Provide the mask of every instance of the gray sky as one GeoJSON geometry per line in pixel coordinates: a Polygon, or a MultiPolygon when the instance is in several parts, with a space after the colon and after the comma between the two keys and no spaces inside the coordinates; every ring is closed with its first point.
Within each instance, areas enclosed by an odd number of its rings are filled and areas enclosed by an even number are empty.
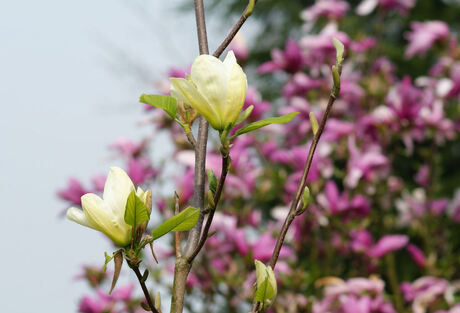
{"type": "MultiPolygon", "coordinates": [[[[78,1],[46,0],[0,1],[0,140],[0,192],[2,203],[0,223],[0,233],[3,240],[0,264],[0,307],[2,312],[15,313],[44,312],[50,313],[75,312],[77,301],[88,288],[85,283],[72,281],[82,263],[103,264],[103,251],[111,251],[107,240],[95,232],[56,217],[66,206],[55,197],[56,189],[65,185],[68,177],[74,176],[87,183],[93,174],[106,173],[111,163],[106,146],[120,135],[135,139],[149,132],[149,128],[136,126],[142,110],[136,99],[144,92],[154,92],[153,82],[162,77],[170,64],[184,65],[192,61],[198,52],[193,14],[181,15],[173,9],[179,1],[162,1],[82,0],[78,1]],[[141,71],[126,65],[134,59],[141,71]],[[135,80],[139,73],[152,82],[135,80]]],[[[229,26],[212,27],[218,23],[210,18],[210,47],[218,45],[212,38],[221,38],[229,26]]]]}

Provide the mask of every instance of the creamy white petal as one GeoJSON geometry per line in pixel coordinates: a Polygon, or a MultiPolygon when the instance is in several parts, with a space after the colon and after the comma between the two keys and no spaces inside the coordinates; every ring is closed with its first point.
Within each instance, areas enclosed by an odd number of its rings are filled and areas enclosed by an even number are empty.
{"type": "Polygon", "coordinates": [[[221,117],[224,109],[227,89],[226,87],[228,79],[228,73],[224,64],[217,58],[210,55],[201,55],[197,57],[192,65],[191,72],[191,79],[196,86],[198,91],[216,111],[221,117]]]}
{"type": "Polygon", "coordinates": [[[97,230],[87,219],[83,211],[80,209],[73,207],[72,207],[67,210],[66,215],[67,219],[68,219],[77,223],[84,226],[97,230]]]}
{"type": "Polygon", "coordinates": [[[241,111],[244,104],[246,94],[247,90],[247,79],[245,74],[240,66],[235,62],[233,65],[229,74],[229,78],[227,88],[227,96],[223,119],[227,122],[233,123],[237,118],[241,111]]]}
{"type": "Polygon", "coordinates": [[[124,217],[125,208],[127,199],[131,191],[134,190],[134,185],[129,177],[126,172],[122,169],[118,167],[111,167],[105,184],[103,196],[104,201],[107,209],[111,211],[115,216],[124,217]]]}
{"type": "Polygon", "coordinates": [[[141,201],[145,203],[145,198],[146,200],[147,193],[143,191],[141,187],[138,187],[136,193],[136,194],[141,200],[141,201]]]}
{"type": "Polygon", "coordinates": [[[219,129],[221,126],[221,120],[217,112],[214,107],[210,105],[207,101],[196,88],[193,83],[187,80],[179,78],[171,78],[170,81],[173,89],[175,93],[180,93],[187,101],[187,102],[209,121],[214,128],[219,129]]]}
{"type": "Polygon", "coordinates": [[[120,221],[125,216],[121,217],[113,214],[113,212],[107,208],[107,203],[94,194],[85,194],[82,198],[82,205],[86,218],[92,226],[105,234],[118,246],[126,246],[130,241],[131,232],[130,231],[130,226],[125,223],[124,220],[120,221]]]}

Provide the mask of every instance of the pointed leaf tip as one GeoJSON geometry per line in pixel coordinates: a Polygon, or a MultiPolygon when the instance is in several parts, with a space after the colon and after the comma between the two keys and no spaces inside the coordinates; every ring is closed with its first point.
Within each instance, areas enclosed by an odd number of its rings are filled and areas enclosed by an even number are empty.
{"type": "Polygon", "coordinates": [[[314,135],[316,135],[317,132],[319,128],[318,122],[313,112],[310,112],[309,115],[311,125],[312,129],[314,135]]]}
{"type": "Polygon", "coordinates": [[[142,103],[148,104],[160,109],[163,109],[171,118],[175,119],[177,110],[177,101],[174,97],[165,95],[150,95],[142,94],[140,97],[139,101],[142,103]]]}
{"type": "Polygon", "coordinates": [[[159,226],[152,231],[153,241],[172,231],[185,231],[189,230],[194,227],[198,220],[199,214],[199,209],[192,207],[188,207],[178,214],[168,219],[159,226]]]}
{"type": "Polygon", "coordinates": [[[343,43],[341,43],[338,39],[334,38],[332,40],[334,46],[336,50],[337,65],[340,66],[343,60],[344,47],[343,43]]]}
{"type": "Polygon", "coordinates": [[[123,255],[122,250],[118,250],[114,255],[113,257],[114,261],[114,270],[112,282],[111,287],[109,292],[109,296],[111,294],[116,284],[120,274],[123,262],[123,255]]]}
{"type": "Polygon", "coordinates": [[[249,124],[243,127],[236,131],[235,135],[230,138],[232,139],[238,136],[258,129],[265,126],[272,124],[284,124],[289,122],[300,112],[292,112],[285,115],[278,117],[273,117],[258,121],[249,124]]]}

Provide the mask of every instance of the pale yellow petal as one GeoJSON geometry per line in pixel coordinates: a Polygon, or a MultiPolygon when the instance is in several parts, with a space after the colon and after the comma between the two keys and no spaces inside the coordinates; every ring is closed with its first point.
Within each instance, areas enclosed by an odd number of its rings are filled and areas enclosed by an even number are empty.
{"type": "Polygon", "coordinates": [[[67,219],[68,219],[81,225],[97,230],[87,219],[83,211],[80,209],[73,207],[72,207],[67,210],[66,215],[67,219]]]}
{"type": "Polygon", "coordinates": [[[126,204],[126,202],[129,195],[134,189],[134,185],[129,177],[126,172],[122,169],[118,167],[111,167],[105,184],[103,196],[104,201],[106,208],[112,212],[116,217],[121,217],[120,221],[125,221],[123,220],[126,204]]]}
{"type": "Polygon", "coordinates": [[[125,246],[130,243],[131,230],[130,226],[125,223],[124,220],[120,224],[120,217],[113,214],[113,212],[107,208],[107,203],[95,194],[86,194],[81,198],[83,210],[86,218],[89,223],[94,226],[94,228],[104,233],[118,246],[125,246]]]}
{"type": "Polygon", "coordinates": [[[196,86],[198,91],[202,95],[221,117],[224,111],[224,108],[226,101],[228,74],[226,67],[223,62],[211,55],[201,55],[197,57],[192,65],[191,72],[191,79],[196,86]]]}
{"type": "Polygon", "coordinates": [[[214,108],[208,102],[198,91],[192,82],[181,78],[170,78],[172,96],[178,99],[185,98],[187,103],[197,110],[215,129],[220,129],[221,125],[221,121],[219,116],[214,108]],[[181,97],[176,97],[179,93],[181,97]]]}
{"type": "Polygon", "coordinates": [[[246,76],[241,67],[237,64],[235,60],[230,70],[228,83],[227,86],[227,96],[225,108],[223,118],[227,123],[233,123],[235,122],[243,107],[247,90],[247,80],[246,76]]]}

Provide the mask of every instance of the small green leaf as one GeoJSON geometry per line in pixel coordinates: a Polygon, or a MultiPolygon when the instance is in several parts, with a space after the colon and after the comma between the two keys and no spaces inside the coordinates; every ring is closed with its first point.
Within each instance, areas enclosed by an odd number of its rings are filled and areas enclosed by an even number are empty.
{"type": "Polygon", "coordinates": [[[333,66],[332,67],[333,81],[334,85],[333,87],[333,91],[332,95],[335,97],[337,97],[340,91],[341,84],[339,71],[338,70],[336,66],[335,65],[333,66]]]}
{"type": "Polygon", "coordinates": [[[145,283],[149,275],[149,273],[148,269],[145,269],[144,273],[143,273],[141,281],[144,283],[145,283]]]}
{"type": "Polygon", "coordinates": [[[265,126],[276,123],[277,124],[282,124],[290,122],[298,113],[299,112],[292,112],[285,115],[278,117],[273,117],[251,123],[245,126],[238,130],[237,131],[234,136],[231,137],[232,139],[237,136],[250,132],[265,126]]]}
{"type": "Polygon", "coordinates": [[[302,204],[303,202],[302,208],[295,214],[298,215],[299,215],[303,213],[307,208],[309,204],[310,196],[310,191],[308,187],[309,186],[305,186],[304,191],[302,195],[302,204]]]}
{"type": "Polygon", "coordinates": [[[310,112],[309,115],[311,125],[312,129],[314,135],[316,135],[317,132],[319,128],[318,122],[313,112],[310,112]]]}
{"type": "Polygon", "coordinates": [[[336,58],[337,66],[339,66],[341,65],[343,60],[344,46],[338,39],[334,38],[332,40],[334,46],[336,50],[336,58]]]}
{"type": "Polygon", "coordinates": [[[174,98],[170,96],[164,95],[150,95],[142,94],[140,97],[140,102],[148,104],[160,109],[163,109],[171,118],[175,119],[176,115],[177,107],[177,100],[174,98]]]}
{"type": "Polygon", "coordinates": [[[135,227],[140,224],[149,220],[149,215],[148,210],[146,206],[142,201],[136,194],[134,190],[129,194],[126,204],[126,208],[124,218],[125,222],[133,227],[135,227]]]}
{"type": "Polygon", "coordinates": [[[194,227],[198,220],[199,214],[199,209],[192,207],[188,207],[178,214],[170,218],[164,222],[159,226],[153,230],[152,234],[153,240],[155,240],[172,231],[185,231],[189,230],[194,227]]]}
{"type": "Polygon", "coordinates": [[[109,256],[106,251],[105,253],[104,251],[105,261],[105,262],[103,266],[103,272],[106,272],[107,266],[107,265],[113,258],[113,256],[109,256]]]}
{"type": "Polygon", "coordinates": [[[216,192],[217,186],[217,178],[215,174],[212,170],[208,169],[207,168],[207,173],[209,188],[212,193],[212,194],[214,197],[216,192]]]}
{"type": "Polygon", "coordinates": [[[249,116],[252,112],[255,106],[251,105],[250,106],[240,113],[234,125],[237,125],[241,123],[249,117],[249,116]]]}
{"type": "Polygon", "coordinates": [[[141,307],[146,311],[149,312],[151,312],[151,310],[149,306],[144,302],[140,302],[141,307]]]}

